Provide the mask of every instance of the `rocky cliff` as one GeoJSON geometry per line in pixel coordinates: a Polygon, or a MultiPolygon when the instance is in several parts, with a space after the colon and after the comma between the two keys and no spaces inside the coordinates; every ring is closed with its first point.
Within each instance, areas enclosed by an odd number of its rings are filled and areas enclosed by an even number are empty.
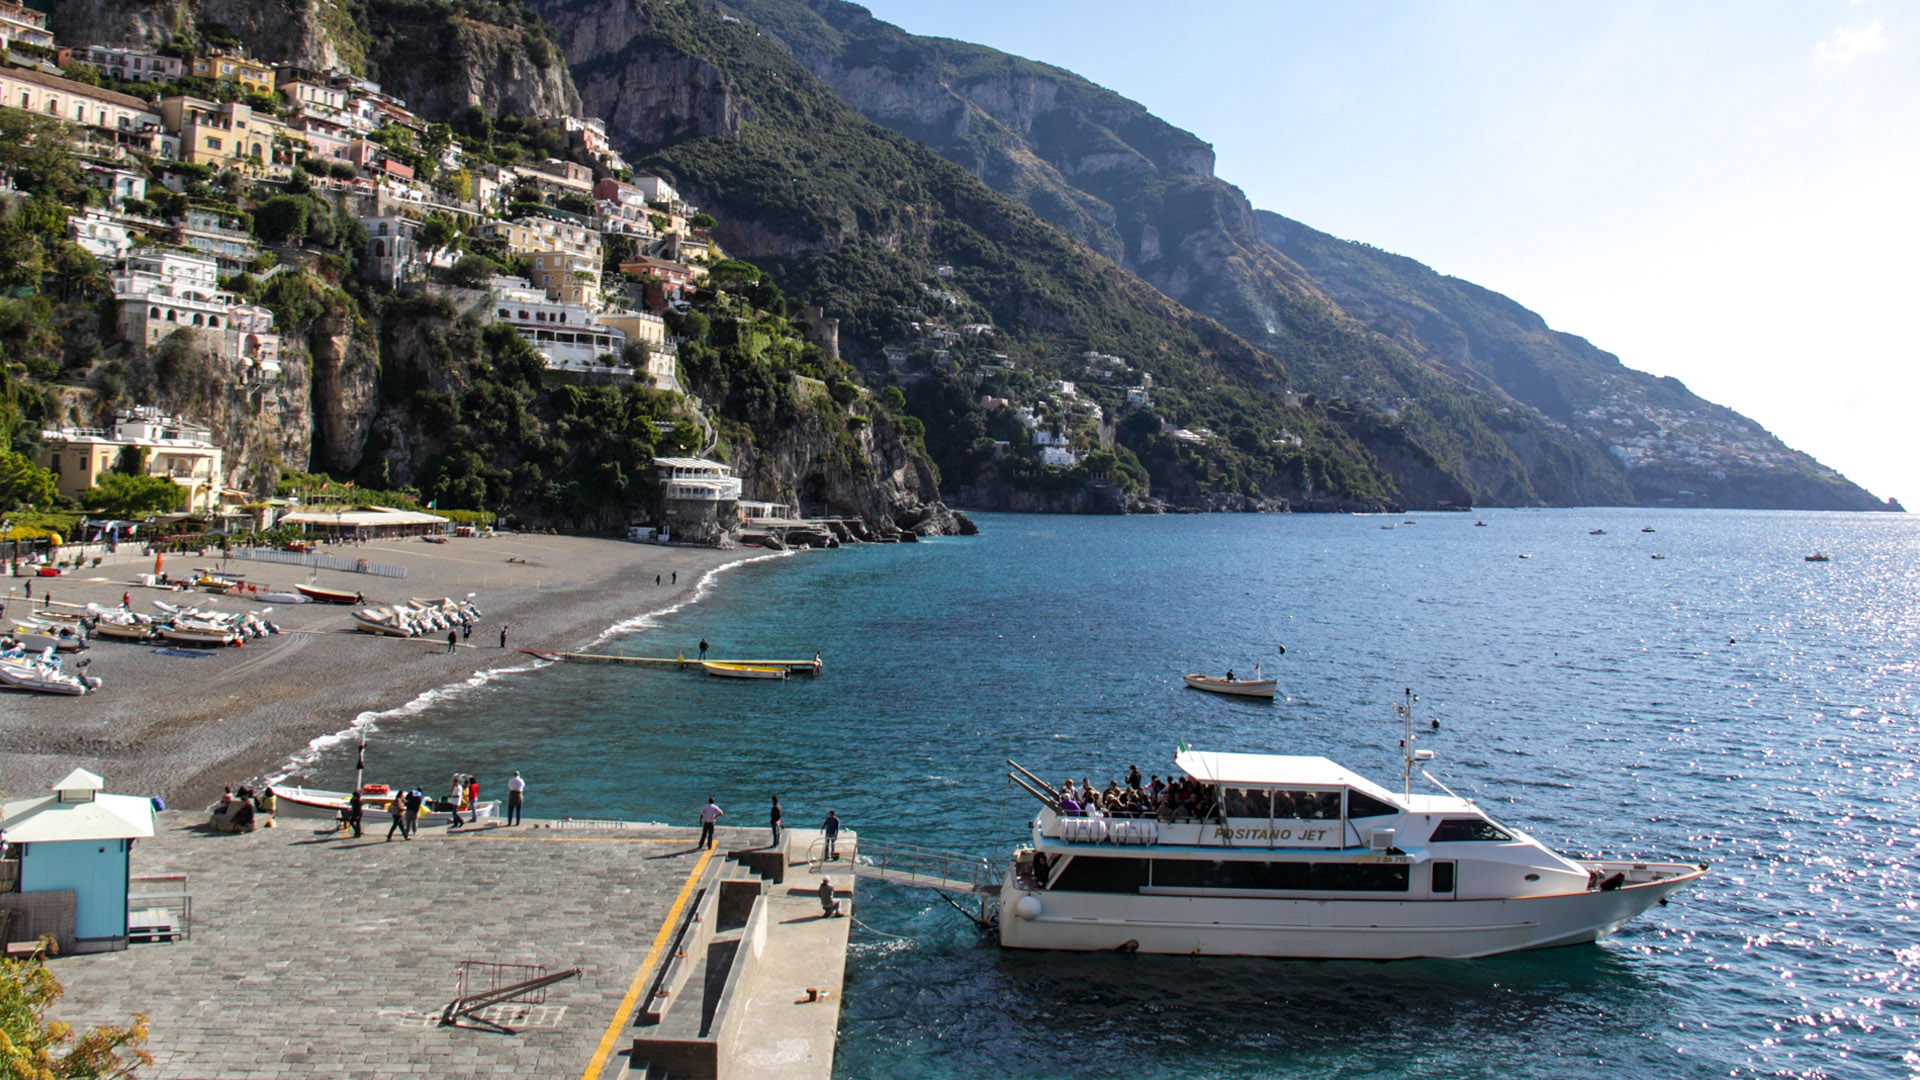
{"type": "Polygon", "coordinates": [[[268,63],[363,70],[365,61],[364,45],[352,8],[359,6],[335,0],[76,0],[60,0],[51,7],[49,26],[61,43],[106,45],[155,50],[180,38],[190,42],[212,38],[245,41],[253,56],[268,63]]]}
{"type": "Polygon", "coordinates": [[[370,68],[387,92],[405,101],[410,109],[431,120],[446,121],[472,106],[492,117],[511,115],[544,118],[581,115],[580,99],[563,58],[538,25],[502,25],[465,17],[434,4],[382,4],[369,51],[370,68]]]}
{"type": "MultiPolygon", "coordinates": [[[[958,41],[915,37],[841,0],[720,0],[727,10],[777,36],[795,57],[869,118],[932,148],[1197,312],[1210,316],[1285,364],[1297,386],[1384,420],[1349,426],[1390,473],[1409,505],[1435,504],[1464,487],[1476,502],[1501,504],[1655,502],[1708,491],[1732,505],[1878,506],[1866,493],[1775,441],[1749,420],[1621,367],[1617,359],[1573,337],[1554,334],[1517,303],[1477,289],[1472,318],[1439,316],[1415,286],[1376,288],[1377,279],[1397,272],[1396,256],[1339,242],[1252,208],[1240,190],[1212,175],[1212,149],[1119,95],[1061,69],[958,41]],[[1589,383],[1613,388],[1581,409],[1616,410],[1582,418],[1567,403],[1589,383]],[[1410,458],[1396,442],[1367,442],[1368,433],[1391,430],[1424,450],[1410,458]],[[1683,429],[1711,439],[1716,452],[1703,454],[1683,429]]],[[[1475,291],[1468,283],[1450,282],[1455,297],[1475,291]]]]}

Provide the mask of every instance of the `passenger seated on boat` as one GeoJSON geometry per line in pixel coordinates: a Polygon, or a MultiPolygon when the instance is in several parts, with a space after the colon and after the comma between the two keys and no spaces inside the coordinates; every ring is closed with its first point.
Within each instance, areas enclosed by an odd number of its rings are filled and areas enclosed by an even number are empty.
{"type": "Polygon", "coordinates": [[[1291,793],[1283,791],[1273,791],[1272,816],[1276,819],[1297,817],[1294,802],[1291,793]]]}
{"type": "Polygon", "coordinates": [[[1227,669],[1225,676],[1225,681],[1229,683],[1237,682],[1235,674],[1232,669],[1227,669]]]}
{"type": "Polygon", "coordinates": [[[1058,797],[1059,812],[1064,816],[1073,817],[1085,816],[1082,806],[1073,796],[1070,791],[1058,797]]]}

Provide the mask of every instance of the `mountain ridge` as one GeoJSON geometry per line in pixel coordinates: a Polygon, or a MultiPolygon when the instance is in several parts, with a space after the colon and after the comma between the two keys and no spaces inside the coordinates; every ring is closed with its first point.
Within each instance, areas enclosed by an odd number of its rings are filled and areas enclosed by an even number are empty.
{"type": "Polygon", "coordinates": [[[841,0],[720,0],[727,10],[777,34],[799,60],[872,120],[926,144],[1197,312],[1207,314],[1286,364],[1297,386],[1400,422],[1482,503],[1649,503],[1875,509],[1886,505],[1742,416],[1631,369],[1583,339],[1556,331],[1512,299],[1461,281],[1451,286],[1454,314],[1478,328],[1468,335],[1456,321],[1438,317],[1425,337],[1410,328],[1425,308],[1406,299],[1432,286],[1419,280],[1388,283],[1397,274],[1432,274],[1415,261],[1367,260],[1363,284],[1342,275],[1328,237],[1272,225],[1280,216],[1255,210],[1238,189],[1212,174],[1212,148],[1119,94],[1060,68],[969,43],[913,35],[841,0]],[[1324,304],[1381,339],[1328,358],[1311,346],[1326,334],[1324,304]],[[1617,383],[1621,401],[1589,401],[1582,416],[1568,407],[1581,381],[1596,376],[1617,383]],[[1623,418],[1633,425],[1625,443],[1613,439],[1623,418]],[[1475,342],[1495,346],[1490,357],[1471,352],[1475,342]]]}

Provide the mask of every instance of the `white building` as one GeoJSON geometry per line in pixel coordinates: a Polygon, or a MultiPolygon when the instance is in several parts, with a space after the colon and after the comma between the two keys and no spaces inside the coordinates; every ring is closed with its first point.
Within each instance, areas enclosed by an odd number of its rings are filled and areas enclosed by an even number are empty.
{"type": "Polygon", "coordinates": [[[1079,455],[1074,451],[1063,446],[1043,446],[1039,452],[1040,461],[1043,465],[1057,467],[1072,467],[1078,464],[1080,460],[1079,455]]]}
{"type": "Polygon", "coordinates": [[[199,256],[157,251],[131,255],[123,260],[112,281],[121,335],[150,351],[174,331],[189,329],[217,354],[239,360],[244,373],[255,378],[280,378],[279,341],[269,309],[245,303],[217,287],[218,269],[214,260],[199,256]]]}
{"type": "Polygon", "coordinates": [[[133,244],[130,229],[101,213],[89,211],[82,215],[69,215],[68,220],[69,238],[78,246],[94,255],[97,259],[112,260],[121,258],[132,252],[133,244]]]}
{"type": "Polygon", "coordinates": [[[732,474],[731,467],[724,463],[698,458],[657,457],[653,460],[666,489],[666,497],[671,501],[714,502],[738,502],[742,492],[742,481],[732,474]]]}
{"type": "Polygon", "coordinates": [[[511,326],[542,355],[548,369],[634,377],[636,371],[622,361],[609,365],[603,361],[604,356],[622,357],[629,336],[623,329],[603,323],[595,312],[582,304],[553,301],[524,278],[497,276],[492,279],[494,319],[511,326]]]}

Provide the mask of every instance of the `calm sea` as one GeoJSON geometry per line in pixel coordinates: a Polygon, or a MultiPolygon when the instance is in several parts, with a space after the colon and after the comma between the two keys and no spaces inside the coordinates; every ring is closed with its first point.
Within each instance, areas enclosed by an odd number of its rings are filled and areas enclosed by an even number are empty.
{"type": "MultiPolygon", "coordinates": [[[[531,812],[692,822],[699,802],[712,793],[735,824],[764,824],[768,795],[781,794],[789,824],[814,825],[830,808],[869,836],[987,855],[1017,841],[1033,806],[1003,779],[1008,756],[1050,778],[1167,772],[1176,739],[1214,750],[1323,754],[1386,783],[1397,777],[1397,699],[1412,688],[1439,779],[1564,852],[1710,861],[1712,874],[1603,944],[1473,962],[1358,964],[1001,953],[934,895],[866,884],[850,964],[837,1072],[841,1077],[1549,1077],[1572,1076],[1911,1078],[1920,1074],[1920,790],[1915,709],[1920,693],[1920,522],[1897,516],[1586,510],[1465,515],[1105,518],[982,515],[980,537],[806,554],[723,572],[702,601],[606,646],[665,656],[708,638],[718,656],[826,656],[827,675],[780,684],[734,683],[663,671],[564,666],[504,676],[383,722],[369,752],[371,778],[441,787],[452,770],[477,772],[496,795],[513,768],[527,773],[531,812]],[[1281,679],[1283,701],[1255,705],[1184,690],[1182,672],[1258,665],[1281,679]]],[[[313,767],[319,778],[344,787],[352,755],[336,748],[313,767]]]]}

